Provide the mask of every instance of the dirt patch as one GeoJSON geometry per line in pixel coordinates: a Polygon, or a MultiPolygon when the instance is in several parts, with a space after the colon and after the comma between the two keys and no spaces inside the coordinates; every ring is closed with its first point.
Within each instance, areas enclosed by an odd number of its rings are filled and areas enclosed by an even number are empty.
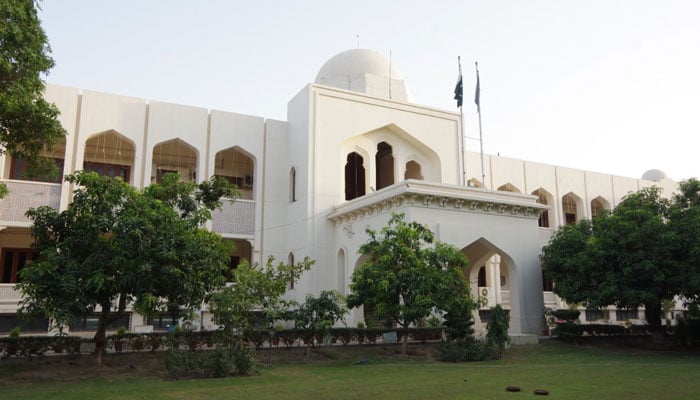
{"type": "MultiPolygon", "coordinates": [[[[168,375],[163,362],[164,352],[142,352],[138,353],[115,354],[111,353],[103,356],[103,366],[97,367],[94,356],[86,355],[75,357],[65,355],[49,356],[38,358],[13,358],[0,361],[0,385],[18,384],[39,381],[73,381],[99,379],[118,379],[151,377],[156,380],[167,379],[168,375]]],[[[335,345],[312,348],[307,359],[307,347],[277,347],[260,349],[256,353],[258,367],[264,367],[268,365],[294,364],[339,363],[343,364],[366,363],[381,363],[395,361],[434,360],[435,344],[410,344],[408,350],[408,354],[403,357],[400,353],[400,345],[376,345],[346,346],[335,345]]]]}

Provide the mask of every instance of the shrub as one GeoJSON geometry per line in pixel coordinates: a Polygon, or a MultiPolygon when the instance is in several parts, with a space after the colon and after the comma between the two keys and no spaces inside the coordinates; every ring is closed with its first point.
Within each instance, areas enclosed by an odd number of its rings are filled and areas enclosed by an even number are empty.
{"type": "Polygon", "coordinates": [[[498,358],[498,351],[496,346],[490,341],[486,341],[478,340],[472,337],[439,344],[438,351],[440,360],[447,362],[485,361],[498,358]]]}
{"type": "Polygon", "coordinates": [[[255,349],[249,345],[240,342],[234,347],[233,354],[233,361],[236,375],[248,376],[252,375],[256,372],[255,367],[256,360],[255,357],[255,349]]]}
{"type": "Polygon", "coordinates": [[[561,320],[572,323],[578,319],[580,315],[580,311],[576,310],[562,309],[561,310],[557,310],[552,312],[552,313],[556,318],[557,320],[561,320]]]}

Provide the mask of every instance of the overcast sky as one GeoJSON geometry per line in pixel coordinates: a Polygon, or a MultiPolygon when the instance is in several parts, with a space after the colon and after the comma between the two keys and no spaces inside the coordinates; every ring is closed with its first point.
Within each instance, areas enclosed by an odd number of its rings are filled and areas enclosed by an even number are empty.
{"type": "MultiPolygon", "coordinates": [[[[473,94],[475,82],[474,61],[478,59],[481,76],[481,98],[485,152],[505,156],[639,178],[648,169],[659,168],[676,180],[700,176],[700,1],[596,0],[577,1],[545,0],[510,1],[372,0],[339,1],[129,0],[43,0],[40,17],[50,40],[56,65],[46,80],[51,83],[285,120],[287,102],[308,83],[313,81],[320,67],[333,55],[359,45],[391,56],[393,64],[400,69],[416,103],[457,112],[453,91],[457,75],[457,56],[461,56],[464,71],[466,135],[479,136],[473,94]]],[[[468,149],[478,151],[478,141],[467,140],[468,149]]]]}

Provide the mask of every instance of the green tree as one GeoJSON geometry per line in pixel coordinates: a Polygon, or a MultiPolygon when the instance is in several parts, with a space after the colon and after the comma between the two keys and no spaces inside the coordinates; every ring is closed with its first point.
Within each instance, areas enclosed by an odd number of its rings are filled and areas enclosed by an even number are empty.
{"type": "Polygon", "coordinates": [[[291,279],[298,280],[304,272],[309,270],[314,263],[309,257],[292,265],[284,263],[274,264],[274,258],[270,257],[264,266],[243,262],[232,271],[231,285],[212,293],[207,300],[215,323],[217,323],[226,342],[230,358],[234,357],[236,349],[242,347],[246,337],[254,327],[253,323],[258,315],[262,313],[268,326],[273,324],[275,320],[284,319],[289,308],[293,306],[295,302],[283,298],[291,279]]]}
{"type": "Polygon", "coordinates": [[[674,197],[674,203],[670,209],[669,216],[669,223],[676,239],[674,252],[677,256],[678,268],[684,272],[684,276],[681,293],[688,302],[696,305],[700,304],[700,181],[693,178],[679,183],[679,191],[674,197]]]}
{"type": "Polygon", "coordinates": [[[34,222],[31,229],[40,258],[21,271],[18,287],[23,296],[22,312],[45,315],[58,327],[64,326],[87,314],[98,312],[99,322],[95,337],[97,361],[101,364],[101,355],[105,348],[107,327],[125,312],[127,304],[133,302],[135,308],[146,315],[165,310],[184,313],[199,307],[206,294],[224,285],[223,271],[227,268],[232,249],[219,235],[200,226],[210,215],[210,208],[221,206],[217,196],[235,197],[235,189],[223,179],[213,179],[199,184],[179,182],[177,174],[165,175],[162,184],[151,185],[142,192],[119,179],[99,176],[95,173],[78,172],[65,178],[77,187],[69,207],[60,213],[47,205],[26,213],[34,222]]]}
{"type": "MultiPolygon", "coordinates": [[[[360,247],[360,254],[368,256],[368,260],[353,273],[350,287],[353,293],[348,296],[348,304],[350,308],[362,305],[372,310],[376,316],[383,318],[404,328],[417,324],[432,313],[456,312],[455,307],[467,308],[469,314],[474,307],[467,282],[462,275],[462,269],[468,265],[467,259],[459,249],[442,243],[434,243],[434,236],[428,228],[416,222],[405,223],[403,214],[393,214],[387,226],[383,228],[379,234],[368,228],[369,241],[360,247]]],[[[402,335],[402,353],[405,354],[407,349],[407,335],[402,335]]]]}
{"type": "Polygon", "coordinates": [[[645,188],[624,198],[612,212],[603,212],[591,222],[584,220],[573,226],[565,226],[559,229],[549,244],[543,250],[542,258],[545,275],[555,282],[555,292],[569,303],[582,303],[588,307],[598,308],[613,304],[620,308],[628,309],[645,306],[647,321],[652,332],[661,332],[662,302],[680,294],[688,273],[678,261],[684,256],[678,252],[678,236],[672,228],[668,218],[671,202],[661,197],[658,188],[645,188]]]}
{"type": "Polygon", "coordinates": [[[305,301],[293,314],[296,328],[306,331],[309,338],[307,353],[307,359],[310,355],[310,348],[313,344],[315,338],[319,335],[325,340],[330,334],[330,330],[338,321],[342,320],[344,316],[348,311],[344,304],[344,298],[336,291],[332,290],[330,291],[322,291],[317,298],[311,294],[307,294],[305,301]]]}
{"type": "Polygon", "coordinates": [[[56,142],[67,134],[57,119],[59,112],[56,106],[45,101],[43,95],[45,84],[42,78],[55,64],[50,55],[50,47],[37,15],[36,0],[0,0],[0,145],[13,157],[25,160],[29,166],[28,174],[35,175],[55,171],[55,165],[48,159],[41,156],[41,152],[45,149],[51,150],[56,142]]]}
{"type": "Polygon", "coordinates": [[[486,334],[487,341],[498,347],[499,358],[501,358],[504,346],[511,343],[511,339],[508,334],[509,324],[509,318],[505,311],[498,303],[492,310],[490,319],[487,325],[487,336],[486,334]]]}

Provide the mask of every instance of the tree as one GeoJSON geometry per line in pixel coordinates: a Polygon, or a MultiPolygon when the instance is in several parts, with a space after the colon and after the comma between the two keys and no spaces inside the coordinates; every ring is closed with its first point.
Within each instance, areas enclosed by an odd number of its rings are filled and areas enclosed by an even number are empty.
{"type": "MultiPolygon", "coordinates": [[[[361,246],[359,252],[370,259],[353,273],[350,287],[353,293],[348,296],[348,304],[350,308],[362,305],[371,309],[376,315],[398,325],[404,329],[416,324],[433,313],[457,312],[454,307],[468,308],[467,315],[475,306],[471,299],[468,285],[462,274],[462,269],[468,265],[467,259],[459,249],[442,243],[434,243],[434,234],[426,227],[416,222],[406,223],[402,214],[393,214],[388,224],[379,234],[368,228],[369,241],[361,246]]],[[[407,335],[402,335],[402,353],[405,354],[407,349],[407,335]]]]}
{"type": "Polygon", "coordinates": [[[50,47],[37,15],[36,2],[32,0],[0,0],[0,145],[13,157],[22,159],[29,164],[29,175],[37,175],[55,171],[55,164],[50,160],[40,155],[44,149],[52,150],[54,144],[67,133],[57,119],[59,112],[56,106],[45,101],[43,95],[45,84],[41,76],[46,74],[55,64],[50,55],[50,47]]]}
{"type": "Polygon", "coordinates": [[[700,181],[692,178],[679,183],[679,192],[674,197],[674,201],[669,213],[669,223],[676,238],[674,253],[678,255],[677,260],[679,267],[684,273],[681,293],[688,303],[700,305],[700,181]]]}
{"type": "Polygon", "coordinates": [[[503,347],[507,344],[511,343],[511,339],[508,334],[509,324],[509,317],[499,303],[492,310],[491,316],[487,326],[487,336],[486,334],[487,341],[498,347],[498,353],[500,359],[502,356],[503,347]]]}
{"type": "Polygon", "coordinates": [[[274,264],[274,258],[269,257],[264,267],[257,264],[251,265],[245,261],[240,264],[232,271],[231,280],[231,285],[212,293],[207,300],[213,316],[213,321],[219,325],[219,329],[225,341],[228,352],[228,361],[235,364],[236,354],[244,351],[246,338],[254,327],[255,317],[261,314],[268,325],[272,325],[275,320],[282,319],[288,310],[295,302],[283,298],[291,278],[297,280],[304,272],[310,269],[314,261],[308,258],[300,262],[289,265],[284,263],[274,264]]]}
{"type": "Polygon", "coordinates": [[[645,188],[624,198],[612,212],[603,212],[591,222],[584,220],[575,225],[561,227],[547,246],[543,249],[542,258],[545,276],[555,282],[554,291],[569,303],[583,303],[586,307],[598,308],[613,304],[619,308],[629,309],[644,306],[649,327],[652,332],[661,332],[662,303],[680,293],[688,274],[679,260],[685,256],[678,251],[678,236],[668,218],[671,202],[661,197],[658,188],[645,188]]]}
{"type": "Polygon", "coordinates": [[[309,341],[307,351],[307,359],[310,355],[310,349],[313,344],[315,338],[320,334],[325,340],[330,333],[330,329],[339,321],[343,319],[348,310],[343,304],[344,298],[336,291],[332,290],[330,291],[322,291],[317,298],[311,294],[307,294],[305,301],[293,314],[296,328],[306,331],[310,340],[309,341]]]}
{"type": "Polygon", "coordinates": [[[98,312],[99,322],[95,337],[97,361],[101,364],[101,355],[105,348],[107,327],[125,312],[127,304],[133,302],[134,308],[145,315],[166,310],[179,316],[200,306],[206,294],[224,285],[223,272],[228,266],[232,249],[220,236],[201,227],[210,216],[210,209],[219,206],[222,196],[233,198],[236,189],[219,177],[199,184],[180,182],[177,174],[165,175],[162,184],[151,185],[142,192],[119,179],[99,176],[95,173],[78,172],[65,178],[76,186],[72,203],[61,213],[46,205],[26,213],[34,222],[31,229],[35,248],[39,251],[40,259],[22,269],[18,286],[23,296],[21,312],[45,315],[59,329],[87,314],[98,312]]]}

